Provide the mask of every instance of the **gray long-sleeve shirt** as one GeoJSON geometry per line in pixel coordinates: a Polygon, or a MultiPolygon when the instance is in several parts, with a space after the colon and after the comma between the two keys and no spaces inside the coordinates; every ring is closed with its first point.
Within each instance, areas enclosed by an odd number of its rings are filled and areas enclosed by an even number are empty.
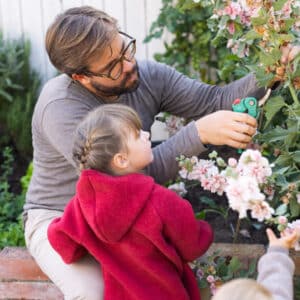
{"type": "Polygon", "coordinates": [[[272,294],[274,300],[293,300],[293,278],[295,266],[292,260],[288,254],[288,250],[281,247],[277,247],[273,246],[268,249],[267,253],[263,255],[260,259],[258,263],[258,276],[257,281],[268,289],[272,294]]]}
{"type": "MultiPolygon", "coordinates": [[[[50,80],[44,87],[37,102],[32,119],[33,152],[33,164],[34,168],[24,207],[24,211],[37,208],[58,210],[62,210],[75,192],[75,185],[78,177],[72,157],[73,134],[78,123],[89,111],[105,102],[66,75],[61,75],[50,80]]],[[[232,102],[236,97],[259,96],[264,92],[257,88],[255,79],[253,75],[249,75],[228,85],[221,87],[206,84],[189,78],[179,73],[171,67],[156,62],[144,61],[139,63],[140,79],[140,85],[137,90],[120,96],[117,102],[129,105],[137,111],[142,120],[144,130],[149,131],[157,114],[162,111],[171,113],[188,119],[195,120],[203,116],[221,109],[230,110],[232,102]]],[[[200,140],[194,122],[192,121],[175,135],[163,143],[154,148],[154,161],[146,170],[158,183],[162,183],[177,176],[178,167],[175,158],[181,154],[188,156],[197,155],[204,151],[205,147],[200,140]]]]}

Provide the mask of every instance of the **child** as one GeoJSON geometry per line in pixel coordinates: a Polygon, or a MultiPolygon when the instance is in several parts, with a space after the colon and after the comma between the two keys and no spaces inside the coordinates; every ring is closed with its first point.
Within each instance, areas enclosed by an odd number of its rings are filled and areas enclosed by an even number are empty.
{"type": "Polygon", "coordinates": [[[117,104],[107,104],[101,106],[89,114],[78,126],[75,138],[73,157],[81,173],[76,189],[76,193],[67,206],[62,217],[54,220],[48,228],[48,237],[51,244],[66,263],[71,263],[79,259],[88,251],[101,263],[105,286],[104,299],[121,300],[133,299],[154,300],[200,300],[200,295],[196,281],[188,263],[203,254],[209,247],[213,239],[212,228],[204,221],[196,221],[191,205],[173,192],[155,183],[151,177],[142,174],[142,170],[153,161],[149,133],[142,130],[141,122],[136,113],[129,107],[117,104]]]}
{"type": "Polygon", "coordinates": [[[295,266],[288,254],[288,249],[292,247],[299,237],[299,234],[295,231],[291,234],[285,236],[278,239],[271,229],[267,229],[267,234],[269,241],[269,247],[267,253],[261,257],[258,263],[258,276],[257,281],[250,279],[239,279],[233,280],[223,285],[212,299],[213,300],[252,300],[256,299],[263,300],[293,300],[293,277],[295,266]]]}

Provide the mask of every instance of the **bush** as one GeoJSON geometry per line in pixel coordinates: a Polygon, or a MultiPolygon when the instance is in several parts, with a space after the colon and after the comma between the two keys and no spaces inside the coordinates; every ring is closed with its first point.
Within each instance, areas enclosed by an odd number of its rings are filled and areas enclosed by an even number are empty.
{"type": "Polygon", "coordinates": [[[29,60],[30,54],[30,46],[29,41],[18,40],[6,41],[0,33],[0,134],[1,132],[0,147],[2,148],[8,145],[13,145],[18,152],[20,157],[29,161],[32,156],[31,131],[31,120],[34,107],[37,97],[38,90],[40,85],[40,80],[38,74],[31,69],[29,60]]]}
{"type": "Polygon", "coordinates": [[[214,83],[227,82],[240,77],[246,74],[247,70],[239,64],[239,58],[227,49],[225,39],[219,39],[216,32],[210,31],[209,17],[213,14],[214,4],[210,1],[205,0],[197,4],[192,1],[187,1],[179,0],[175,1],[169,0],[163,0],[163,5],[157,20],[152,23],[149,34],[146,38],[145,43],[155,38],[161,38],[164,32],[170,32],[172,39],[170,43],[165,42],[165,53],[154,54],[157,61],[163,62],[174,67],[179,71],[193,78],[198,78],[207,83],[214,83]]]}
{"type": "Polygon", "coordinates": [[[23,176],[21,180],[22,184],[22,189],[21,193],[16,194],[11,191],[11,186],[9,182],[9,178],[13,172],[13,167],[12,167],[14,159],[11,148],[5,147],[2,153],[2,160],[0,180],[0,208],[1,206],[0,215],[0,248],[7,246],[24,246],[24,236],[22,222],[22,218],[21,214],[23,209],[24,200],[28,185],[28,178],[30,178],[32,170],[32,166],[30,164],[25,176],[23,176]]]}

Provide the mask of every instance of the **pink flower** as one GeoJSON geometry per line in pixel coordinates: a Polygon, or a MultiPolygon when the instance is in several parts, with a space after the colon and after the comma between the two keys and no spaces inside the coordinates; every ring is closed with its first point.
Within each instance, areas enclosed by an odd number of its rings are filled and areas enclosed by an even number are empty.
{"type": "Polygon", "coordinates": [[[230,34],[233,35],[235,32],[235,27],[234,22],[229,22],[227,25],[227,29],[230,34]]]}
{"type": "Polygon", "coordinates": [[[279,216],[278,219],[278,223],[282,225],[283,225],[287,224],[288,220],[285,216],[279,216]]]}
{"type": "Polygon", "coordinates": [[[253,203],[251,203],[249,207],[251,211],[251,216],[261,222],[265,220],[267,220],[271,218],[273,213],[274,213],[274,209],[270,207],[270,206],[267,202],[263,201],[256,201],[253,203]]]}
{"type": "Polygon", "coordinates": [[[234,158],[230,158],[229,157],[228,162],[229,167],[235,168],[237,165],[237,160],[234,158]]]}
{"type": "Polygon", "coordinates": [[[208,283],[214,283],[215,281],[215,280],[214,276],[210,275],[209,276],[208,275],[206,279],[208,283]]]}
{"type": "Polygon", "coordinates": [[[232,2],[227,6],[225,7],[224,11],[224,15],[227,15],[231,18],[229,19],[235,20],[237,16],[241,13],[241,8],[239,4],[240,3],[232,2]]]}

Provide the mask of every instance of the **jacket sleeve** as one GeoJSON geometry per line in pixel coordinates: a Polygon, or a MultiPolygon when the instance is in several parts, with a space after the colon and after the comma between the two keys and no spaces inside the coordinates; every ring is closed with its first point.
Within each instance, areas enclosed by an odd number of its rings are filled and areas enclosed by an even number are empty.
{"type": "Polygon", "coordinates": [[[196,219],[191,205],[187,200],[183,199],[173,192],[162,187],[160,188],[165,189],[164,193],[162,197],[157,197],[157,201],[154,202],[158,213],[160,215],[163,226],[163,233],[166,239],[170,241],[172,245],[176,248],[177,253],[187,262],[192,261],[206,252],[213,240],[213,232],[211,226],[205,221],[196,219]]]}
{"type": "Polygon", "coordinates": [[[270,247],[266,253],[260,259],[258,263],[258,276],[257,281],[268,289],[272,293],[274,300],[293,300],[293,277],[295,266],[292,260],[288,254],[288,250],[280,247],[270,247]]]}
{"type": "Polygon", "coordinates": [[[87,253],[86,249],[81,245],[75,235],[72,231],[72,223],[69,222],[64,214],[62,217],[54,219],[50,224],[47,232],[49,241],[54,250],[59,254],[65,263],[70,264],[78,260],[82,257],[87,253]]]}

